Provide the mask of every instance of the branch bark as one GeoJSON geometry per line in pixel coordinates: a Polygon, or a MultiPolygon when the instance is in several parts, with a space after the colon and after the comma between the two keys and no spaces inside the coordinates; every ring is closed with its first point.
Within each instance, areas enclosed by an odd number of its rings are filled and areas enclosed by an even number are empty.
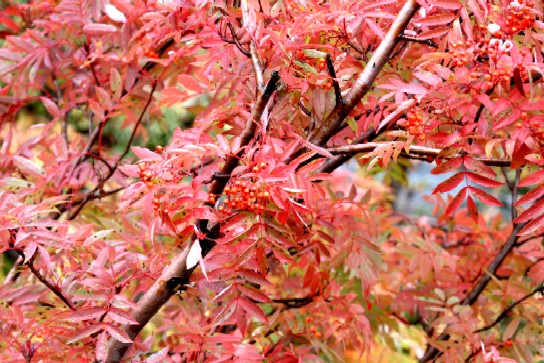
{"type": "Polygon", "coordinates": [[[370,89],[381,70],[388,60],[399,40],[399,36],[403,33],[409,22],[419,8],[419,5],[416,0],[408,0],[400,11],[384,38],[374,53],[352,88],[344,98],[345,104],[337,104],[333,110],[325,120],[310,134],[309,141],[319,146],[324,146],[337,129],[344,119],[357,105],[370,89]]]}
{"type": "MultiPolygon", "coordinates": [[[[124,325],[123,330],[127,332],[130,338],[134,339],[147,323],[174,294],[172,286],[169,282],[175,281],[177,285],[182,287],[189,282],[190,275],[195,268],[187,269],[187,257],[192,244],[190,242],[178,256],[174,258],[172,262],[137,303],[137,308],[131,313],[138,325],[124,325]]],[[[266,107],[276,88],[279,77],[278,73],[274,71],[264,91],[258,99],[252,111],[251,117],[248,121],[244,130],[241,135],[241,146],[247,146],[254,137],[257,125],[266,107]]],[[[205,233],[206,237],[200,240],[203,258],[215,245],[215,240],[219,234],[219,223],[208,227],[208,220],[199,220],[197,226],[201,233],[205,233]]],[[[108,345],[107,363],[119,363],[132,344],[118,341],[112,338],[108,345]]],[[[236,155],[232,155],[228,157],[221,171],[221,175],[230,175],[238,163],[240,157],[244,151],[242,150],[236,155]]],[[[210,194],[221,194],[230,178],[216,178],[210,187],[210,194]]]]}
{"type": "MultiPolygon", "coordinates": [[[[326,149],[332,154],[339,155],[352,155],[360,153],[370,152],[389,142],[368,142],[364,144],[353,144],[345,146],[330,148],[326,149]]],[[[410,145],[407,156],[413,155],[418,156],[430,156],[434,159],[439,155],[442,150],[437,148],[431,148],[422,146],[410,145]]],[[[497,166],[508,167],[512,164],[510,159],[486,158],[475,158],[475,160],[480,161],[489,166],[497,166]]],[[[460,155],[447,158],[444,158],[445,161],[458,156],[460,155]]]]}

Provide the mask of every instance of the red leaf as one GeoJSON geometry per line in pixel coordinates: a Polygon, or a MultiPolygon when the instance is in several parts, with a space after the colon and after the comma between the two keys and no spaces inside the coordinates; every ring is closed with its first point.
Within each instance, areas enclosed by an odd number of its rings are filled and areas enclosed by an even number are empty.
{"type": "Polygon", "coordinates": [[[256,283],[262,285],[269,286],[272,284],[262,276],[259,274],[251,270],[247,269],[241,269],[237,271],[239,275],[248,281],[256,283]]]}
{"type": "Polygon", "coordinates": [[[466,172],[466,175],[469,180],[482,186],[490,188],[497,187],[503,185],[503,183],[488,178],[474,173],[472,172],[466,172]]]}
{"type": "Polygon", "coordinates": [[[464,157],[463,162],[466,168],[476,173],[489,178],[493,178],[496,177],[496,173],[491,168],[486,165],[481,161],[476,160],[470,156],[468,156],[468,155],[464,157]]]}
{"type": "Polygon", "coordinates": [[[81,340],[101,330],[102,330],[102,328],[101,324],[96,324],[88,327],[78,332],[78,333],[66,342],[69,344],[71,344],[81,340]]]}
{"type": "Polygon", "coordinates": [[[467,209],[470,215],[476,222],[478,218],[478,211],[475,203],[472,197],[468,195],[467,200],[467,209]]]}
{"type": "Polygon", "coordinates": [[[238,288],[241,293],[250,298],[259,302],[264,303],[271,302],[271,299],[266,295],[264,293],[253,287],[248,286],[244,285],[239,285],[238,288]]]}
{"type": "Polygon", "coordinates": [[[463,159],[461,157],[457,157],[457,158],[452,159],[442,162],[442,163],[431,170],[431,174],[440,174],[454,171],[455,170],[460,167],[463,163],[463,159]]]}
{"type": "Polygon", "coordinates": [[[268,322],[268,320],[266,316],[262,310],[260,309],[258,305],[242,297],[239,297],[237,302],[246,312],[252,316],[256,317],[260,320],[264,322],[268,322]]]}
{"type": "Polygon", "coordinates": [[[537,184],[544,180],[544,170],[539,170],[534,173],[528,175],[520,181],[521,182],[517,185],[520,187],[525,187],[537,184]]]}
{"type": "Polygon", "coordinates": [[[544,226],[544,215],[542,215],[537,218],[533,220],[522,228],[522,230],[516,235],[519,236],[523,236],[531,234],[544,226]]]}
{"type": "Polygon", "coordinates": [[[458,186],[464,179],[465,177],[465,172],[459,172],[438,185],[433,191],[432,194],[440,193],[444,193],[452,190],[458,186]]]}
{"type": "Polygon", "coordinates": [[[517,201],[516,201],[515,205],[521,205],[533,202],[544,195],[544,184],[542,184],[528,192],[517,201]]]}
{"type": "Polygon", "coordinates": [[[544,199],[542,199],[537,202],[519,215],[513,222],[517,224],[526,222],[532,219],[534,219],[544,213],[544,199]]]}
{"type": "Polygon", "coordinates": [[[447,216],[451,216],[460,206],[464,200],[467,191],[467,187],[461,189],[457,195],[451,200],[446,209],[444,213],[447,216]]]}
{"type": "Polygon", "coordinates": [[[520,167],[525,165],[528,161],[524,158],[528,155],[532,153],[532,150],[523,143],[519,148],[515,150],[512,157],[512,161],[511,168],[514,169],[520,168],[520,167]]]}
{"type": "Polygon", "coordinates": [[[504,204],[500,202],[497,198],[480,189],[479,189],[472,187],[468,187],[469,191],[483,203],[488,205],[495,206],[503,206],[504,204]]]}

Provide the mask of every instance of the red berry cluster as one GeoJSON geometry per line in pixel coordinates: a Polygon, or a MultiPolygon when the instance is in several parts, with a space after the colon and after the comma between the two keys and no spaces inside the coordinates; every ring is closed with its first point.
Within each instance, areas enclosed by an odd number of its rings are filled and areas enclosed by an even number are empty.
{"type": "MultiPolygon", "coordinates": [[[[295,54],[296,58],[300,61],[308,64],[320,72],[326,68],[326,60],[323,58],[311,58],[306,56],[302,50],[298,50],[295,54]]],[[[333,85],[332,80],[328,80],[323,83],[316,84],[317,86],[327,90],[331,89],[333,85]]],[[[312,72],[307,72],[302,67],[300,70],[308,82],[311,80],[314,75],[312,72]]]]}
{"type": "MultiPolygon", "coordinates": [[[[224,192],[226,197],[218,208],[219,211],[230,215],[236,210],[253,212],[260,215],[263,214],[266,209],[266,205],[270,197],[270,192],[264,188],[257,187],[253,182],[237,180],[237,181],[225,187],[224,192]]],[[[215,204],[217,200],[215,195],[209,193],[208,198],[208,202],[211,204],[215,204]]]]}
{"type": "Polygon", "coordinates": [[[423,117],[419,109],[414,108],[409,111],[406,124],[408,133],[415,136],[421,141],[425,141],[426,137],[424,133],[424,128],[422,123],[423,117]]]}
{"type": "MultiPolygon", "coordinates": [[[[520,115],[520,120],[517,122],[516,122],[514,126],[519,129],[521,129],[522,128],[524,123],[526,123],[529,116],[527,112],[523,111],[520,115]]],[[[530,127],[534,129],[536,130],[534,131],[538,131],[539,126],[540,128],[540,122],[539,124],[538,120],[533,120],[532,122],[531,120],[530,127]]]]}
{"type": "MultiPolygon", "coordinates": [[[[322,337],[322,332],[318,330],[316,325],[312,324],[311,326],[310,324],[308,331],[316,337],[314,338],[318,338],[318,339],[322,337]]],[[[306,320],[307,323],[311,323],[313,322],[313,318],[311,316],[307,316],[305,320],[306,320]]]]}
{"type": "Polygon", "coordinates": [[[515,1],[509,4],[505,10],[505,20],[506,28],[503,33],[507,36],[510,36],[526,29],[533,26],[535,22],[535,15],[531,12],[531,8],[534,6],[534,2],[531,0],[529,0],[524,3],[519,3],[515,1]]]}
{"type": "MultiPolygon", "coordinates": [[[[155,211],[159,211],[161,208],[161,201],[160,197],[154,197],[153,200],[153,208],[155,211]]],[[[170,211],[166,208],[165,207],[162,211],[163,215],[167,215],[169,212],[170,211]]]]}
{"type": "Polygon", "coordinates": [[[140,162],[138,165],[139,171],[139,175],[140,179],[144,182],[149,189],[153,188],[155,185],[153,181],[155,177],[154,173],[151,169],[149,164],[148,163],[140,162]]]}
{"type": "Polygon", "coordinates": [[[472,48],[475,44],[475,42],[471,40],[467,40],[466,42],[461,41],[459,42],[450,42],[450,53],[452,54],[453,58],[451,62],[451,67],[463,66],[467,65],[473,61],[475,56],[473,48],[472,48]]]}
{"type": "Polygon", "coordinates": [[[149,48],[145,50],[144,55],[149,58],[158,58],[159,56],[157,52],[151,48],[149,48]]]}

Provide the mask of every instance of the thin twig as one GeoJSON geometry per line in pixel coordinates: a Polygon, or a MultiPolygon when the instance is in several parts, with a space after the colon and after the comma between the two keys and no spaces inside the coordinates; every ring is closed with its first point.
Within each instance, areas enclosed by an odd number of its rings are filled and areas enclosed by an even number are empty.
{"type": "Polygon", "coordinates": [[[257,53],[257,50],[253,41],[250,44],[250,56],[257,82],[258,90],[262,93],[264,90],[265,84],[264,86],[264,81],[263,68],[261,62],[257,53]]]}
{"type": "Polygon", "coordinates": [[[324,121],[312,133],[309,139],[312,143],[320,146],[324,146],[344,119],[355,107],[366,94],[369,90],[397,44],[399,35],[403,33],[409,22],[419,8],[419,6],[416,0],[408,0],[400,11],[398,15],[391,25],[389,30],[362,72],[357,79],[354,85],[345,97],[345,105],[338,104],[324,121]]]}
{"type": "Polygon", "coordinates": [[[438,48],[438,45],[431,39],[417,39],[419,38],[409,36],[404,34],[400,34],[398,38],[400,40],[414,42],[427,45],[434,48],[438,48]]]}
{"type": "MultiPolygon", "coordinates": [[[[96,187],[92,191],[88,192],[76,209],[72,212],[68,218],[69,220],[73,220],[81,211],[86,204],[91,200],[96,198],[92,197],[99,191],[101,191],[105,184],[113,175],[119,166],[122,160],[128,153],[135,137],[137,131],[143,120],[145,114],[151,102],[156,89],[157,83],[156,81],[152,83],[152,88],[149,94],[148,98],[140,115],[133,129],[130,137],[127,143],[123,152],[119,157],[113,167],[109,168],[108,172],[104,179],[100,181],[96,187]]],[[[99,197],[103,194],[99,193],[99,197]]]]}
{"type": "Polygon", "coordinates": [[[230,22],[227,22],[227,26],[231,34],[233,39],[232,40],[227,38],[223,33],[219,32],[219,36],[220,36],[222,40],[230,44],[234,44],[239,50],[241,52],[250,59],[251,55],[251,54],[250,50],[245,49],[241,43],[240,43],[235,31],[234,28],[230,22]]]}
{"type": "MultiPolygon", "coordinates": [[[[62,301],[67,305],[70,309],[76,311],[74,306],[67,297],[65,297],[58,287],[49,282],[35,267],[33,264],[34,257],[31,257],[25,264],[36,277],[41,282],[62,301]]],[[[22,251],[17,250],[21,258],[25,257],[22,251]]]]}
{"type": "MultiPolygon", "coordinates": [[[[332,154],[339,155],[350,155],[374,151],[378,147],[390,143],[388,142],[368,142],[364,144],[355,144],[331,148],[326,149],[332,154]]],[[[424,156],[422,157],[431,156],[434,160],[442,151],[442,149],[434,148],[413,145],[408,147],[408,154],[404,154],[409,157],[413,154],[415,156],[424,156]]],[[[489,166],[511,166],[511,159],[485,158],[475,158],[475,160],[480,161],[489,166]]],[[[459,154],[451,157],[445,158],[442,160],[449,160],[460,156],[459,154]]]]}
{"type": "MultiPolygon", "coordinates": [[[[518,237],[517,235],[526,224],[525,222],[521,224],[517,224],[503,246],[495,256],[489,265],[486,271],[479,280],[467,296],[462,300],[461,305],[472,305],[485,289],[491,280],[504,260],[516,244],[518,237]]],[[[423,363],[431,361],[442,354],[439,349],[432,345],[428,345],[423,357],[419,359],[418,363],[423,363]]],[[[446,327],[442,333],[434,340],[441,341],[446,341],[450,338],[446,327]]]]}
{"type": "Polygon", "coordinates": [[[23,264],[24,259],[20,254],[14,262],[3,283],[3,285],[6,285],[14,283],[19,275],[21,271],[20,268],[23,264]]]}
{"type": "Polygon", "coordinates": [[[474,333],[479,333],[488,330],[492,328],[503,320],[515,307],[531,297],[536,294],[544,292],[544,285],[542,285],[531,292],[524,296],[520,299],[510,304],[507,308],[503,310],[495,320],[491,323],[479,329],[474,331],[474,333]]]}
{"type": "Polygon", "coordinates": [[[335,93],[335,99],[336,105],[340,104],[341,105],[342,113],[345,107],[345,104],[340,88],[335,71],[333,62],[332,61],[330,54],[326,53],[326,61],[328,72],[332,79],[332,82],[335,93]]]}

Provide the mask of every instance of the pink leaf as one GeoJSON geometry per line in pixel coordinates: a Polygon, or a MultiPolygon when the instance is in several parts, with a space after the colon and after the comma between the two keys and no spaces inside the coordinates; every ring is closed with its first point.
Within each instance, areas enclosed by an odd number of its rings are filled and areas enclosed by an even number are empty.
{"type": "Polygon", "coordinates": [[[82,330],[74,336],[67,341],[68,345],[79,341],[101,330],[102,330],[102,328],[101,324],[94,324],[82,330]]]}
{"type": "Polygon", "coordinates": [[[97,319],[107,312],[106,308],[98,307],[96,308],[89,308],[79,309],[76,311],[69,313],[65,319],[71,322],[75,322],[93,319],[97,319]]]}
{"type": "Polygon", "coordinates": [[[417,20],[416,23],[420,25],[431,26],[446,25],[451,23],[456,17],[454,14],[448,13],[432,16],[417,20]]]}
{"type": "Polygon", "coordinates": [[[127,312],[124,311],[116,308],[110,308],[107,314],[111,319],[120,324],[137,325],[138,323],[132,316],[132,315],[127,312]]]}
{"type": "Polygon", "coordinates": [[[132,343],[132,339],[128,336],[126,332],[122,331],[121,329],[114,325],[108,323],[104,323],[102,324],[105,330],[114,338],[119,341],[123,343],[132,343]]]}
{"type": "Polygon", "coordinates": [[[46,97],[39,97],[42,102],[42,103],[50,115],[54,118],[61,117],[62,115],[56,103],[54,102],[50,99],[46,97]]]}
{"type": "Polygon", "coordinates": [[[96,34],[113,33],[118,31],[117,27],[107,24],[88,24],[83,27],[83,31],[92,34],[96,34]]]}
{"type": "Polygon", "coordinates": [[[264,322],[268,322],[268,320],[266,316],[262,310],[260,309],[258,305],[240,296],[237,300],[238,304],[249,314],[252,316],[256,317],[260,320],[264,322]]]}

